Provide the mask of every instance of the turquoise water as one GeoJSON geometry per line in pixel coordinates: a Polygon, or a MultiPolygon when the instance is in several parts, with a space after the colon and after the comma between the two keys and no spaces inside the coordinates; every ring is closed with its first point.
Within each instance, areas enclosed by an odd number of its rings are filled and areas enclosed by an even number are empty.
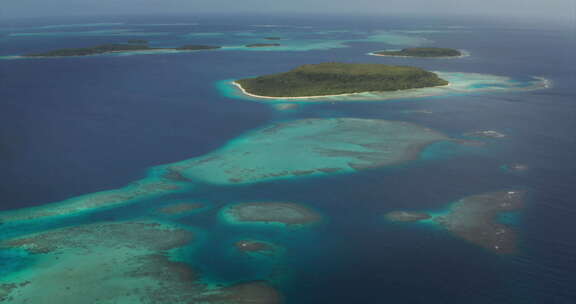
{"type": "MultiPolygon", "coordinates": [[[[140,54],[28,60],[2,60],[0,70],[10,76],[1,86],[4,103],[0,110],[1,136],[8,144],[1,151],[5,169],[0,175],[6,210],[0,212],[0,241],[99,222],[157,220],[195,231],[195,240],[174,254],[196,271],[203,282],[215,286],[263,279],[282,293],[287,303],[367,303],[385,301],[403,303],[571,303],[574,247],[567,232],[574,210],[571,204],[574,145],[564,131],[573,129],[574,98],[569,69],[571,57],[559,55],[558,50],[572,49],[563,32],[532,28],[504,31],[506,25],[457,20],[322,20],[180,19],[159,17],[146,19],[41,22],[12,26],[0,42],[4,58],[35,51],[118,42],[134,37],[146,38],[155,46],[176,46],[188,43],[224,45],[223,51],[140,54]],[[278,167],[295,168],[328,143],[348,152],[366,152],[362,140],[382,137],[386,127],[362,128],[343,142],[337,133],[296,132],[301,138],[265,136],[260,144],[242,151],[260,156],[248,165],[236,154],[224,153],[231,161],[206,163],[208,174],[169,175],[164,165],[216,156],[252,141],[250,136],[277,123],[310,119],[329,120],[336,117],[409,122],[456,140],[467,139],[463,134],[475,130],[499,130],[508,136],[502,139],[478,139],[484,146],[464,145],[451,141],[433,144],[402,164],[314,176],[296,175],[285,178],[265,178],[239,184],[222,183],[213,178],[229,166],[248,171],[266,160],[278,167]],[[378,94],[313,102],[282,112],[277,105],[301,104],[283,100],[268,102],[240,95],[226,80],[285,71],[299,65],[327,61],[364,62],[414,65],[442,73],[456,85],[433,94],[416,92],[384,96],[378,94]],[[416,225],[383,222],[382,214],[399,209],[446,212],[452,203],[466,196],[522,186],[534,192],[525,208],[512,216],[502,215],[501,221],[517,230],[522,250],[515,256],[499,256],[464,241],[427,221],[416,225]],[[232,203],[260,201],[285,201],[308,206],[323,216],[319,224],[303,227],[261,224],[235,225],[222,219],[221,210],[232,203]],[[428,60],[367,56],[372,50],[418,46],[445,46],[469,50],[472,56],[447,60],[428,60]],[[280,248],[276,255],[250,255],[233,248],[236,240],[263,240],[280,248]],[[173,217],[156,213],[157,208],[184,201],[202,202],[207,207],[173,217]],[[247,49],[243,46],[273,35],[282,37],[280,48],[247,49]],[[509,163],[525,163],[532,169],[522,174],[510,174],[500,168],[509,163]],[[312,151],[293,148],[304,142],[312,151]],[[515,39],[514,47],[501,43],[515,39]]],[[[30,258],[3,248],[0,252],[0,282],[13,275],[41,273],[30,258]]],[[[332,160],[312,158],[314,164],[332,160]]]]}

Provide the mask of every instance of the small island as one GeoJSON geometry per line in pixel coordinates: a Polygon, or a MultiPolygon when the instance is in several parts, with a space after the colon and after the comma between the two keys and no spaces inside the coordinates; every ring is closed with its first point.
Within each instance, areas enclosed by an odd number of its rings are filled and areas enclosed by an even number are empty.
{"type": "Polygon", "coordinates": [[[81,56],[86,56],[103,54],[142,51],[188,51],[217,49],[221,47],[217,46],[199,45],[189,45],[173,48],[160,48],[150,47],[147,40],[130,40],[125,44],[106,44],[82,48],[69,48],[59,49],[41,53],[32,53],[23,55],[22,57],[58,57],[81,56]]]}
{"type": "Polygon", "coordinates": [[[281,46],[281,44],[275,43],[257,43],[253,44],[249,44],[244,47],[246,47],[250,48],[265,47],[276,47],[281,46]]]}
{"type": "Polygon", "coordinates": [[[408,48],[400,50],[380,51],[374,52],[370,54],[377,56],[387,56],[410,57],[438,58],[445,57],[459,57],[464,56],[462,52],[458,50],[449,48],[436,48],[431,47],[427,48],[408,48]]]}
{"type": "Polygon", "coordinates": [[[387,220],[393,222],[416,222],[427,219],[429,219],[432,217],[428,214],[423,212],[400,211],[399,211],[393,211],[384,215],[387,220]]]}
{"type": "Polygon", "coordinates": [[[266,37],[263,39],[268,40],[282,40],[282,38],[280,37],[266,37]]]}
{"type": "Polygon", "coordinates": [[[369,92],[393,91],[420,88],[442,86],[448,85],[448,81],[442,79],[434,73],[416,67],[402,66],[395,66],[380,64],[358,64],[329,62],[331,63],[309,64],[298,67],[288,72],[238,80],[233,83],[240,87],[244,93],[253,97],[272,98],[308,98],[369,92]]]}

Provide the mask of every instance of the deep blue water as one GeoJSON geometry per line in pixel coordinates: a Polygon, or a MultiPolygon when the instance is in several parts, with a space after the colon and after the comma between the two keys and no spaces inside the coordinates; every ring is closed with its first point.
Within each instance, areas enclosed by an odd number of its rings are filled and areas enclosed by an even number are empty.
{"type": "MultiPolygon", "coordinates": [[[[51,225],[55,226],[91,220],[121,219],[148,214],[149,207],[187,197],[211,203],[211,210],[179,219],[205,232],[203,243],[190,253],[190,261],[211,279],[225,282],[269,278],[283,291],[288,303],[576,303],[576,258],[574,188],[576,181],[576,137],[572,134],[576,127],[576,44],[573,28],[559,28],[473,20],[381,18],[242,18],[229,16],[193,18],[100,18],[89,22],[126,22],[125,28],[137,23],[198,22],[203,32],[223,32],[259,24],[311,25],[314,30],[409,30],[462,28],[453,32],[420,34],[439,46],[452,46],[470,51],[473,56],[460,60],[425,60],[366,56],[366,52],[383,48],[381,43],[368,42],[354,43],[347,48],[298,52],[221,51],[178,54],[22,60],[0,60],[0,210],[44,204],[91,192],[117,188],[145,176],[147,168],[206,154],[245,132],[276,120],[309,117],[360,117],[412,121],[456,137],[477,129],[501,130],[509,136],[479,149],[440,147],[431,157],[392,168],[322,178],[267,182],[248,186],[220,187],[204,185],[192,193],[182,194],[159,201],[152,200],[51,225]],[[284,71],[298,65],[329,61],[366,62],[415,65],[432,70],[472,72],[501,75],[521,79],[539,75],[553,81],[553,87],[546,90],[415,99],[377,103],[348,103],[305,106],[294,112],[279,112],[261,103],[223,97],[215,86],[219,80],[284,71]],[[441,210],[460,197],[513,187],[530,189],[529,204],[518,215],[517,227],[522,251],[514,256],[498,256],[437,230],[421,225],[386,224],[378,215],[394,209],[441,210]],[[215,215],[221,204],[253,200],[282,200],[307,204],[325,215],[328,221],[307,231],[290,231],[274,228],[233,229],[219,223],[215,215]],[[237,238],[247,236],[276,241],[288,248],[283,261],[256,261],[234,256],[227,248],[237,238]],[[508,163],[528,164],[530,171],[513,175],[499,168],[508,163]],[[412,111],[426,109],[434,114],[416,114],[412,111]]],[[[130,37],[35,37],[0,39],[0,56],[76,45],[78,41],[91,44],[125,40],[130,37]]],[[[34,26],[80,22],[54,19],[5,22],[3,29],[38,33],[34,26]]],[[[148,38],[157,44],[177,41],[177,35],[190,31],[181,27],[149,26],[138,31],[171,33],[148,38]]],[[[0,264],[17,264],[12,256],[0,255],[0,264]]],[[[344,38],[355,33],[338,33],[344,38]]]]}

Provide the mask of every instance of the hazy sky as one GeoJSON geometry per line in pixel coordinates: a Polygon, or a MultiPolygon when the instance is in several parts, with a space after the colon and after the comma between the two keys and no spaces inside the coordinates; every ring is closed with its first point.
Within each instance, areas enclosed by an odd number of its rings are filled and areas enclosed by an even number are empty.
{"type": "Polygon", "coordinates": [[[18,18],[26,16],[47,16],[133,14],[153,14],[218,12],[229,13],[323,13],[340,14],[355,13],[388,14],[398,13],[419,14],[482,15],[498,16],[507,15],[515,17],[546,19],[576,19],[576,0],[0,0],[0,18],[18,18]]]}

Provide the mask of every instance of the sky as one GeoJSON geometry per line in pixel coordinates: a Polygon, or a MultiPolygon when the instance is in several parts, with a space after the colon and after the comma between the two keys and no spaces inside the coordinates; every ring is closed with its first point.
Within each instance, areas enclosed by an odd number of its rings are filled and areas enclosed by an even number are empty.
{"type": "Polygon", "coordinates": [[[128,0],[0,0],[0,18],[10,19],[28,17],[96,15],[159,14],[240,13],[276,14],[283,13],[367,14],[377,15],[404,14],[453,15],[508,16],[515,18],[561,20],[576,20],[576,0],[287,0],[128,0]]]}

